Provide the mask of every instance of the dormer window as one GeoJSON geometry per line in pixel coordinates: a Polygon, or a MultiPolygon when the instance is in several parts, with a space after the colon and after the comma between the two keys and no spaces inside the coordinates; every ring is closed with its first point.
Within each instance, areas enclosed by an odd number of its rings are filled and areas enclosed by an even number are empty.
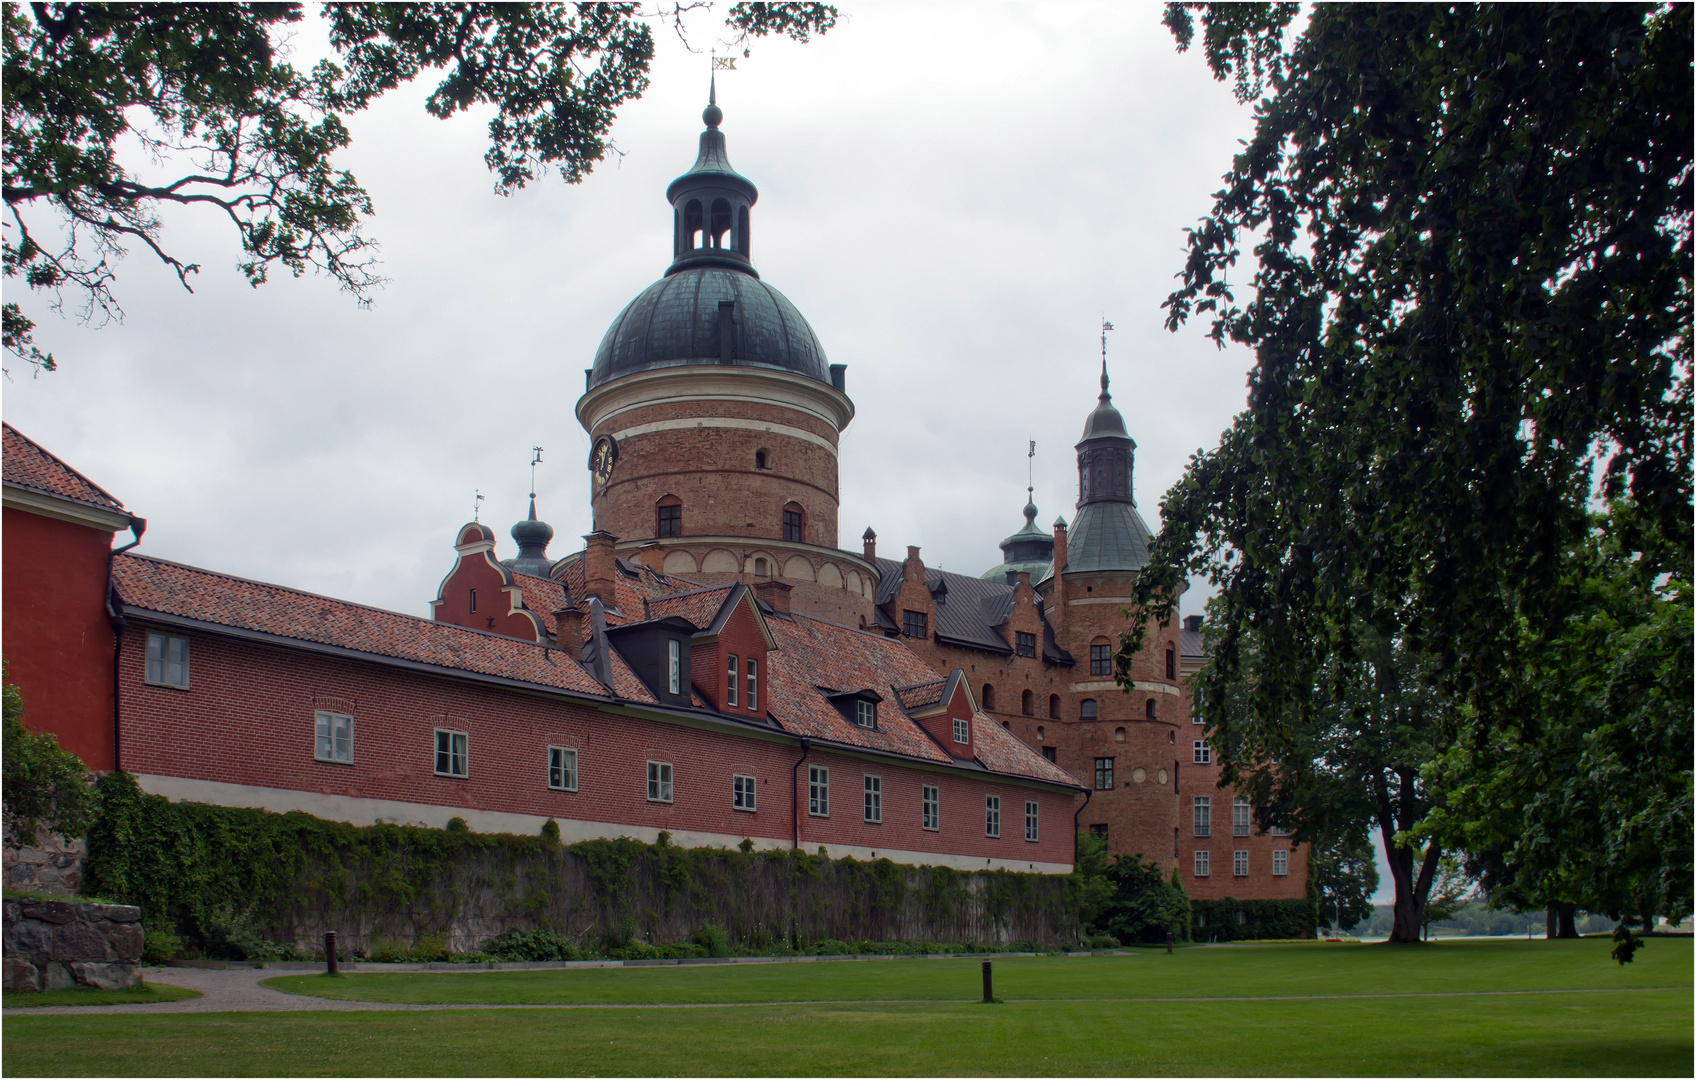
{"type": "Polygon", "coordinates": [[[909,638],[922,639],[927,636],[927,618],[925,613],[911,610],[903,610],[902,635],[909,638]]]}
{"type": "Polygon", "coordinates": [[[682,643],[677,639],[669,639],[668,644],[668,691],[673,694],[681,694],[682,643]]]}
{"type": "Polygon", "coordinates": [[[970,734],[969,721],[964,718],[953,718],[953,738],[955,743],[966,744],[970,742],[970,734]]]}
{"type": "Polygon", "coordinates": [[[1026,657],[1036,657],[1036,638],[1035,633],[1015,632],[1015,652],[1017,656],[1026,657]]]}
{"type": "Polygon", "coordinates": [[[726,705],[734,709],[738,703],[738,687],[739,675],[738,658],[736,654],[729,654],[727,663],[728,675],[726,705]]]}
{"type": "Polygon", "coordinates": [[[862,698],[856,701],[856,723],[863,728],[872,729],[876,728],[876,702],[862,698]]]}

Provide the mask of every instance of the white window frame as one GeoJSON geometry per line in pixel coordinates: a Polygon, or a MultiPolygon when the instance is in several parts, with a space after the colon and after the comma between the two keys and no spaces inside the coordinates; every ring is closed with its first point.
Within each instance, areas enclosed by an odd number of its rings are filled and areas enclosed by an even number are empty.
{"type": "Polygon", "coordinates": [[[677,639],[668,639],[668,692],[672,694],[681,694],[681,642],[677,639]]]}
{"type": "Polygon", "coordinates": [[[1250,836],[1251,810],[1249,799],[1240,795],[1233,798],[1232,813],[1232,824],[1233,836],[1250,836]]]}
{"type": "Polygon", "coordinates": [[[190,690],[190,652],[189,639],[185,636],[148,631],[145,640],[144,680],[147,684],[183,690],[190,690]],[[169,650],[174,646],[180,647],[180,659],[170,660],[169,650]],[[173,666],[177,668],[178,680],[171,679],[173,666]]]}
{"type": "Polygon", "coordinates": [[[751,775],[741,774],[733,774],[733,809],[746,812],[753,812],[757,810],[757,778],[751,775]]]}
{"type": "Polygon", "coordinates": [[[1276,837],[1285,837],[1290,835],[1290,829],[1280,826],[1273,826],[1270,830],[1270,835],[1276,837]]]}
{"type": "Polygon", "coordinates": [[[1034,843],[1039,841],[1039,802],[1028,799],[1025,803],[1025,841],[1034,843]]]}
{"type": "Polygon", "coordinates": [[[1275,849],[1272,853],[1272,872],[1274,876],[1288,876],[1288,851],[1283,849],[1275,849]]]}
{"type": "Polygon", "coordinates": [[[1243,849],[1233,850],[1233,863],[1232,870],[1233,876],[1242,877],[1248,876],[1249,870],[1249,852],[1243,849]]]}
{"type": "Polygon", "coordinates": [[[970,734],[969,721],[965,718],[953,718],[953,741],[958,744],[967,744],[970,740],[970,734]]]}
{"type": "Polygon", "coordinates": [[[876,729],[876,702],[865,698],[856,699],[856,722],[859,727],[870,729],[876,729]]]}
{"type": "Polygon", "coordinates": [[[463,779],[469,777],[469,732],[454,729],[436,728],[434,732],[434,755],[435,775],[463,779]],[[448,769],[444,770],[441,766],[446,755],[448,769]],[[455,757],[457,754],[459,770],[454,772],[455,757]]]}
{"type": "Polygon", "coordinates": [[[1193,864],[1193,877],[1210,877],[1210,852],[1205,850],[1198,850],[1193,853],[1194,857],[1193,864]]]}
{"type": "Polygon", "coordinates": [[[939,787],[934,785],[923,785],[921,792],[922,814],[921,813],[922,828],[927,831],[939,831],[940,825],[940,797],[939,787]]]}
{"type": "Polygon", "coordinates": [[[863,789],[864,801],[863,808],[864,814],[863,819],[868,823],[881,823],[881,799],[882,793],[881,776],[876,774],[864,774],[863,781],[863,789]]]}
{"type": "Polygon", "coordinates": [[[745,663],[746,679],[746,706],[749,711],[758,711],[758,659],[748,658],[745,663]]]}
{"type": "Polygon", "coordinates": [[[1211,796],[1193,796],[1192,801],[1192,835],[1199,837],[1209,837],[1211,832],[1211,796]]]}
{"type": "Polygon", "coordinates": [[[829,768],[822,766],[809,766],[809,816],[829,818],[829,768]]]}
{"type": "Polygon", "coordinates": [[[988,795],[986,799],[985,836],[992,838],[1000,838],[1000,797],[996,795],[988,795]]]}
{"type": "Polygon", "coordinates": [[[574,792],[578,790],[578,751],[573,748],[555,745],[549,745],[548,750],[548,787],[553,790],[574,792]]]}
{"type": "Polygon", "coordinates": [[[647,801],[659,803],[672,803],[674,799],[674,772],[672,763],[648,759],[646,763],[647,771],[647,801]]]}
{"type": "Polygon", "coordinates": [[[726,707],[735,708],[739,702],[738,689],[738,684],[740,676],[739,659],[736,654],[728,654],[727,674],[728,680],[726,707]]]}
{"type": "Polygon", "coordinates": [[[1195,740],[1192,745],[1192,764],[1210,764],[1211,756],[1211,749],[1205,740],[1195,740]]]}
{"type": "Polygon", "coordinates": [[[354,763],[354,719],[351,715],[318,709],[314,714],[315,725],[314,742],[314,759],[323,762],[350,765],[354,763]],[[337,737],[339,725],[345,736],[345,753],[338,753],[337,737]]]}

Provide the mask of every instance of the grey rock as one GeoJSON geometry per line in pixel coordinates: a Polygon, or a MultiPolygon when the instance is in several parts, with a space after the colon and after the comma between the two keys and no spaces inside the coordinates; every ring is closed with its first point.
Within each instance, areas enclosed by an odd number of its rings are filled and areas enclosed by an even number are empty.
{"type": "Polygon", "coordinates": [[[8,924],[5,929],[4,946],[7,957],[18,956],[33,964],[45,964],[51,960],[53,951],[52,926],[41,922],[19,920],[8,924]]]}
{"type": "Polygon", "coordinates": [[[114,904],[104,906],[103,913],[108,920],[118,923],[138,923],[141,918],[141,912],[139,906],[114,904]]]}
{"type": "Polygon", "coordinates": [[[73,962],[67,966],[79,984],[105,990],[133,989],[142,986],[142,975],[138,965],[127,963],[109,963],[73,962]]]}
{"type": "Polygon", "coordinates": [[[22,918],[33,919],[56,924],[68,924],[74,921],[77,915],[77,905],[59,901],[43,901],[33,900],[23,902],[22,918]]]}
{"type": "Polygon", "coordinates": [[[6,878],[8,886],[19,887],[26,887],[34,884],[36,880],[36,871],[34,866],[20,863],[7,868],[6,878]]]}
{"type": "Polygon", "coordinates": [[[84,961],[107,962],[117,959],[117,954],[110,946],[105,935],[99,926],[81,921],[58,926],[53,933],[53,958],[62,961],[84,961]]]}
{"type": "Polygon", "coordinates": [[[143,931],[138,922],[110,923],[106,928],[106,939],[119,961],[139,961],[143,946],[143,931]]]}
{"type": "Polygon", "coordinates": [[[78,983],[66,964],[55,962],[45,965],[43,973],[43,989],[50,991],[73,988],[78,983]]]}
{"type": "Polygon", "coordinates": [[[3,989],[8,992],[20,991],[33,992],[42,990],[40,969],[28,960],[20,956],[6,955],[3,962],[3,989]]]}

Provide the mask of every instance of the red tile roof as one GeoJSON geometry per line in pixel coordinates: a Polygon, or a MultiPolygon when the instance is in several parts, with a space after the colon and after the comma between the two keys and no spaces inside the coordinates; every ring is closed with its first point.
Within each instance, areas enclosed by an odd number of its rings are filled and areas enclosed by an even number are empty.
{"type": "Polygon", "coordinates": [[[972,729],[973,754],[985,768],[993,772],[1020,775],[1076,786],[1082,786],[1075,778],[1036,752],[988,714],[980,711],[975,714],[972,729]]]}
{"type": "Polygon", "coordinates": [[[937,704],[941,699],[948,680],[944,678],[941,678],[915,685],[894,688],[894,692],[902,707],[909,710],[937,704]]]}
{"type": "MultiPolygon", "coordinates": [[[[604,697],[606,691],[584,668],[560,650],[503,636],[333,599],[277,585],[256,582],[140,555],[124,554],[113,559],[113,578],[120,598],[127,607],[371,654],[516,680],[604,697]]],[[[644,689],[640,699],[653,700],[644,689]]]]}
{"type": "Polygon", "coordinates": [[[122,503],[67,464],[19,432],[7,422],[3,426],[3,481],[90,505],[122,511],[122,503]]]}
{"type": "MultiPolygon", "coordinates": [[[[644,601],[696,587],[698,583],[682,578],[660,574],[644,566],[625,562],[624,566],[634,566],[637,576],[632,576],[621,567],[614,570],[614,600],[610,603],[603,597],[609,627],[650,618],[646,612],[644,601]]],[[[554,570],[552,581],[557,585],[563,585],[580,608],[584,593],[585,571],[582,553],[566,557],[554,570]]],[[[539,610],[535,605],[529,604],[527,591],[525,600],[532,610],[539,610]]]]}

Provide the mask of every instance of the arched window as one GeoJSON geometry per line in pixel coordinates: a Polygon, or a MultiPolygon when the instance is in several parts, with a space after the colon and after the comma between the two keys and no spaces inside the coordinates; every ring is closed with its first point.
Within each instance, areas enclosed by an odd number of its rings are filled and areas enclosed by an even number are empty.
{"type": "Polygon", "coordinates": [[[701,203],[697,200],[691,200],[684,206],[683,217],[683,230],[685,241],[685,250],[702,247],[703,216],[701,203]]]}
{"type": "Polygon", "coordinates": [[[1060,697],[1056,694],[1051,694],[1049,698],[1048,711],[1049,718],[1056,719],[1060,719],[1060,697]]]}
{"type": "Polygon", "coordinates": [[[1175,653],[1173,649],[1169,647],[1165,651],[1165,677],[1169,680],[1176,680],[1176,668],[1175,653]]]}
{"type": "Polygon", "coordinates": [[[1107,637],[1097,636],[1090,645],[1090,676],[1095,677],[1111,676],[1112,672],[1111,643],[1107,637]]]}
{"type": "Polygon", "coordinates": [[[714,200],[711,211],[710,247],[720,249],[728,247],[723,237],[731,230],[732,224],[731,208],[728,201],[722,198],[714,200]]]}
{"type": "Polygon", "coordinates": [[[1093,699],[1085,699],[1080,702],[1080,719],[1085,720],[1093,720],[1097,718],[1097,702],[1093,699]]]}
{"type": "Polygon", "coordinates": [[[981,701],[982,707],[987,710],[993,710],[995,707],[993,686],[987,683],[982,686],[981,701]]]}
{"type": "Polygon", "coordinates": [[[1040,741],[1045,738],[1045,730],[1043,726],[1039,725],[1036,730],[1037,739],[1040,741]]]}
{"type": "Polygon", "coordinates": [[[1027,716],[1034,715],[1034,694],[1028,689],[1022,692],[1021,701],[1021,710],[1022,714],[1027,716]]]}
{"type": "Polygon", "coordinates": [[[805,517],[804,512],[799,504],[792,502],[785,505],[782,514],[782,537],[785,541],[796,542],[803,542],[805,517]]]}
{"type": "Polygon", "coordinates": [[[1126,738],[1126,732],[1124,727],[1116,727],[1114,737],[1116,742],[1124,742],[1126,738]]]}
{"type": "Polygon", "coordinates": [[[769,455],[768,451],[762,448],[756,451],[755,458],[755,468],[758,470],[766,470],[771,468],[769,455]]]}
{"type": "Polygon", "coordinates": [[[1155,698],[1148,698],[1145,703],[1145,714],[1146,718],[1152,720],[1157,719],[1157,706],[1155,698]]]}
{"type": "Polygon", "coordinates": [[[768,560],[762,557],[754,560],[754,571],[756,576],[763,577],[770,576],[768,560]]]}
{"type": "Polygon", "coordinates": [[[681,500],[673,495],[666,495],[656,503],[656,536],[663,538],[668,537],[679,537],[683,536],[681,500]]]}
{"type": "Polygon", "coordinates": [[[736,236],[736,250],[744,256],[748,256],[750,252],[749,241],[749,209],[745,206],[739,209],[738,220],[738,226],[736,236]]]}

